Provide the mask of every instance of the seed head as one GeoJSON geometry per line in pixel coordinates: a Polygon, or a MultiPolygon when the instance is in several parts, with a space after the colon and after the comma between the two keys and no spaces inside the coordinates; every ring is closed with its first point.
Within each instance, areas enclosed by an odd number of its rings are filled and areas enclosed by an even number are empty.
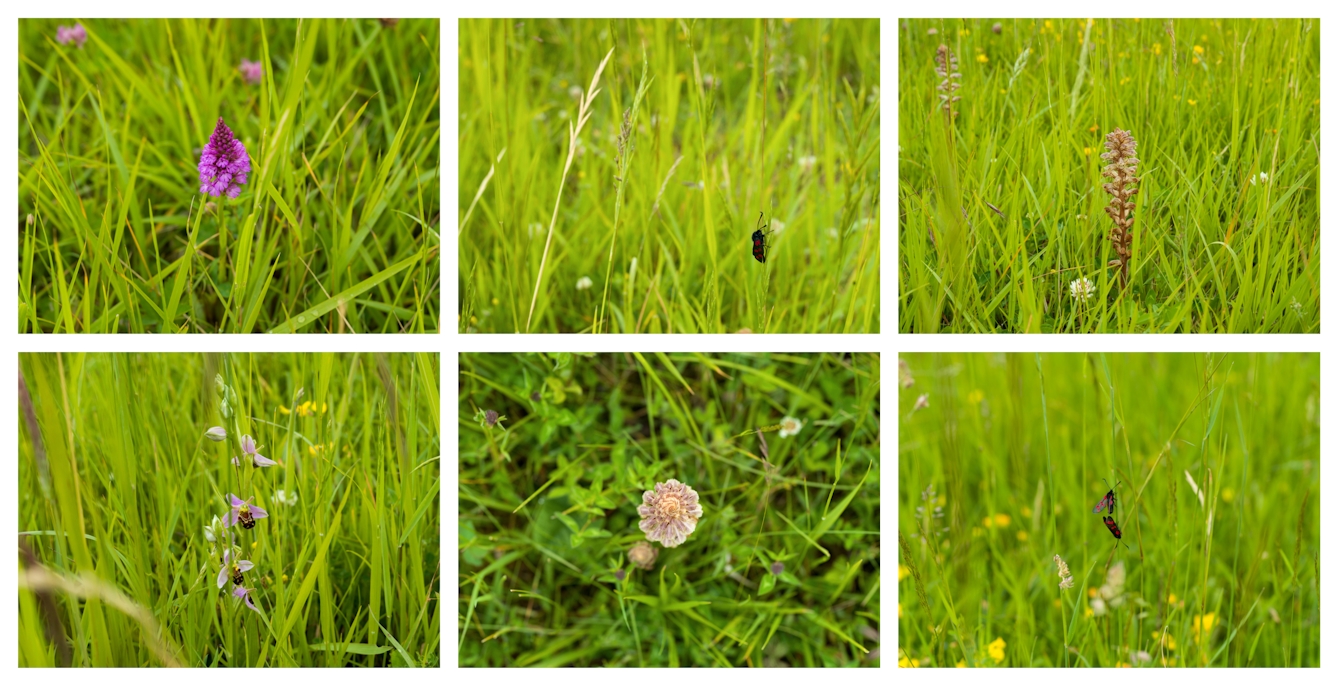
{"type": "Polygon", "coordinates": [[[634,545],[629,551],[628,555],[631,562],[639,568],[645,570],[651,570],[658,555],[658,550],[648,542],[642,541],[634,545]]]}

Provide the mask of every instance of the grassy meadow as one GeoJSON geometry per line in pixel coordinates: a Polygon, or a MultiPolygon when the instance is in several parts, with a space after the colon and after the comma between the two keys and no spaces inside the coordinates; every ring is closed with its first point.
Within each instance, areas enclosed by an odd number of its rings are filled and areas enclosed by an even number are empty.
{"type": "Polygon", "coordinates": [[[461,354],[460,361],[459,665],[463,666],[769,666],[859,667],[880,665],[879,356],[875,355],[700,354],[461,354]],[[696,490],[703,511],[694,532],[673,549],[649,543],[639,524],[643,493],[673,478],[696,490]],[[634,565],[633,550],[648,545],[658,553],[648,567],[634,565]]]}
{"type": "Polygon", "coordinates": [[[646,19],[624,20],[461,20],[459,35],[459,332],[725,333],[738,331],[807,333],[879,332],[880,28],[879,20],[646,19]],[[765,263],[755,260],[752,240],[760,215],[771,231],[765,263]]]}
{"type": "Polygon", "coordinates": [[[431,332],[439,330],[439,20],[405,20],[388,27],[374,20],[92,20],[81,22],[87,37],[83,45],[56,42],[58,27],[74,21],[24,20],[19,21],[19,331],[68,333],[165,332],[431,332]],[[202,195],[197,164],[220,116],[243,144],[252,170],[238,197],[202,195]]]}
{"type": "Polygon", "coordinates": [[[899,330],[903,332],[1166,332],[1187,333],[1318,332],[1320,327],[1319,154],[1320,100],[1320,24],[1318,20],[1177,19],[911,20],[899,26],[899,330]],[[1121,288],[1107,207],[1105,137],[1119,128],[1138,143],[1128,287],[1121,288]],[[940,44],[958,60],[946,79],[936,72],[940,44]],[[954,98],[951,117],[941,106],[941,94],[954,98]]]}
{"type": "Polygon", "coordinates": [[[440,511],[438,356],[434,354],[25,354],[20,356],[18,492],[19,577],[18,644],[19,666],[143,667],[148,666],[243,667],[437,666],[440,662],[440,511]],[[230,494],[268,512],[248,529],[244,520],[229,526],[230,494]],[[223,559],[254,565],[224,588],[223,559]],[[239,586],[249,591],[250,608],[236,593],[239,586]],[[227,431],[219,442],[205,435],[227,431]]]}
{"type": "Polygon", "coordinates": [[[1314,354],[983,354],[913,355],[905,355],[899,413],[899,665],[923,667],[1318,667],[1321,661],[1319,580],[1320,506],[1319,356],[1314,354]],[[1115,509],[1092,512],[1113,486],[1115,509]],[[1123,536],[1117,541],[1102,520],[1111,517],[1123,536]]]}

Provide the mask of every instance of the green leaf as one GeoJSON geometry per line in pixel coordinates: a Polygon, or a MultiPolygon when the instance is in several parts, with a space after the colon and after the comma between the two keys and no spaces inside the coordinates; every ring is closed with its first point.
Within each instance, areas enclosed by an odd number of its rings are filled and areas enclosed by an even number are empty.
{"type": "Polygon", "coordinates": [[[363,643],[353,643],[346,645],[339,643],[321,643],[321,644],[308,645],[308,649],[315,651],[343,651],[354,654],[361,655],[377,655],[385,653],[392,649],[388,646],[379,646],[363,643]]]}
{"type": "Polygon", "coordinates": [[[773,591],[777,579],[775,575],[768,573],[763,576],[763,577],[759,585],[759,596],[765,595],[773,591]]]}

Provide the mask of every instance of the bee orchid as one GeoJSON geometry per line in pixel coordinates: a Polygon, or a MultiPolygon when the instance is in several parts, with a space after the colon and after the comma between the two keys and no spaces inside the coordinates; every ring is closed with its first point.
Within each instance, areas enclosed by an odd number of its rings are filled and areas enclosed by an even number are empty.
{"type": "Polygon", "coordinates": [[[255,527],[255,520],[268,517],[268,513],[263,508],[251,504],[249,499],[245,501],[240,500],[234,494],[229,494],[231,509],[224,521],[225,526],[230,527],[239,524],[245,529],[251,529],[255,527]]]}
{"type": "Polygon", "coordinates": [[[251,609],[259,614],[259,610],[254,604],[251,598],[250,593],[252,589],[247,588],[242,585],[238,584],[233,589],[232,595],[237,598],[245,601],[246,605],[251,609]]]}
{"type": "Polygon", "coordinates": [[[217,587],[221,589],[229,578],[237,585],[240,585],[243,578],[243,573],[253,568],[253,563],[248,560],[232,560],[232,551],[224,551],[223,564],[219,571],[217,578],[217,587]]]}
{"type": "MultiPolygon", "coordinates": [[[[259,454],[255,440],[249,435],[243,435],[240,441],[243,454],[248,457],[254,466],[258,468],[267,467],[277,465],[277,462],[259,454]]],[[[238,457],[234,457],[232,461],[234,465],[240,465],[240,461],[238,457]]]]}

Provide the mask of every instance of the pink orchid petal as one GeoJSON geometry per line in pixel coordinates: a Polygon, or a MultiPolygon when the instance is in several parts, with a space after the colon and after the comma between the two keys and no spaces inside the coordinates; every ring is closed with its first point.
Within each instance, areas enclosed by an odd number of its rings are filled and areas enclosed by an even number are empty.
{"type": "Polygon", "coordinates": [[[237,566],[241,571],[245,572],[251,570],[254,566],[252,562],[248,560],[242,560],[237,562],[237,566]]]}
{"type": "Polygon", "coordinates": [[[234,509],[240,506],[245,504],[245,502],[239,499],[233,494],[228,494],[231,504],[234,509]]]}
{"type": "Polygon", "coordinates": [[[268,517],[268,513],[262,508],[257,505],[251,505],[250,508],[253,518],[258,519],[264,518],[268,517]]]}
{"type": "Polygon", "coordinates": [[[253,461],[256,467],[268,467],[277,465],[277,462],[257,453],[253,455],[253,461]]]}
{"type": "Polygon", "coordinates": [[[225,564],[220,570],[217,577],[217,586],[219,589],[223,588],[228,576],[227,574],[228,568],[225,564]]]}

